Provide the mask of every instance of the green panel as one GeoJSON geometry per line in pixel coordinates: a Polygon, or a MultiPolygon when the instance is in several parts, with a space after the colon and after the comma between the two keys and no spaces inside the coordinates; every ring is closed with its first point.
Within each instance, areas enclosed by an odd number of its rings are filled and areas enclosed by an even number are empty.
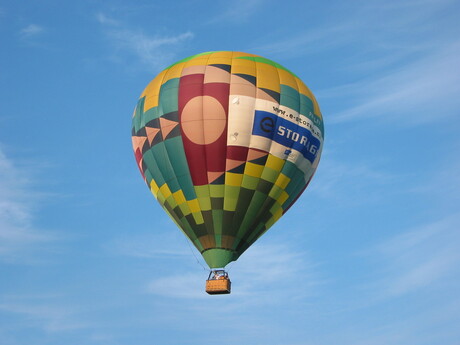
{"type": "Polygon", "coordinates": [[[245,236],[247,232],[251,230],[251,226],[253,223],[260,209],[267,198],[267,195],[256,191],[255,192],[252,199],[250,202],[249,206],[239,229],[238,228],[237,237],[241,238],[245,236]]]}
{"type": "MultiPolygon", "coordinates": [[[[214,233],[217,234],[222,234],[222,224],[223,214],[223,210],[217,210],[213,209],[212,212],[214,228],[214,233]]],[[[221,243],[220,243],[216,245],[221,247],[221,243]]]]}
{"type": "Polygon", "coordinates": [[[236,205],[237,205],[240,188],[241,187],[225,185],[225,189],[224,206],[224,210],[230,211],[234,211],[236,209],[236,205]]]}
{"type": "Polygon", "coordinates": [[[199,240],[198,239],[194,239],[196,240],[192,240],[194,241],[192,242],[194,245],[200,252],[204,250],[204,249],[199,240]]]}
{"type": "Polygon", "coordinates": [[[202,198],[209,198],[210,196],[209,188],[208,185],[204,185],[200,186],[194,186],[195,192],[197,196],[197,197],[202,198]]]}
{"type": "Polygon", "coordinates": [[[223,216],[222,235],[224,235],[231,236],[232,232],[231,230],[232,226],[232,224],[235,213],[236,212],[232,211],[223,210],[223,216]]]}
{"type": "Polygon", "coordinates": [[[284,70],[288,72],[294,76],[297,77],[294,73],[283,66],[271,60],[258,56],[253,57],[249,56],[243,56],[241,57],[237,57],[234,59],[242,59],[249,60],[257,62],[264,63],[268,64],[280,69],[284,70]]]}
{"type": "Polygon", "coordinates": [[[234,215],[232,220],[232,224],[229,230],[229,235],[236,236],[240,228],[244,218],[250,205],[252,198],[255,192],[254,190],[247,189],[243,187],[240,190],[240,194],[234,215]]]}
{"type": "Polygon", "coordinates": [[[218,249],[210,249],[201,253],[203,257],[210,268],[222,268],[232,261],[236,260],[237,256],[236,256],[235,252],[229,250],[216,248],[218,249]]]}
{"type": "Polygon", "coordinates": [[[275,183],[280,173],[277,171],[268,167],[264,167],[264,169],[261,175],[261,178],[270,182],[275,183]]]}
{"type": "MultiPolygon", "coordinates": [[[[198,199],[200,205],[201,211],[207,211],[211,210],[211,204],[209,187],[208,185],[204,185],[202,186],[194,186],[194,189],[198,199]]],[[[203,217],[205,216],[203,212],[203,217]]]]}
{"type": "Polygon", "coordinates": [[[242,181],[242,187],[249,189],[254,190],[256,189],[258,184],[259,178],[257,177],[252,176],[248,175],[244,175],[242,181]]]}
{"type": "Polygon", "coordinates": [[[191,60],[197,57],[211,54],[220,51],[212,51],[210,52],[206,52],[194,55],[183,59],[171,65],[164,70],[166,70],[180,63],[186,62],[191,60]]]}
{"type": "Polygon", "coordinates": [[[281,194],[282,194],[283,191],[284,190],[279,187],[275,185],[273,185],[271,190],[269,194],[269,198],[270,197],[274,199],[278,199],[281,194]]]}
{"type": "Polygon", "coordinates": [[[212,197],[218,197],[223,198],[225,193],[225,185],[211,185],[213,184],[209,185],[210,195],[212,197]]]}

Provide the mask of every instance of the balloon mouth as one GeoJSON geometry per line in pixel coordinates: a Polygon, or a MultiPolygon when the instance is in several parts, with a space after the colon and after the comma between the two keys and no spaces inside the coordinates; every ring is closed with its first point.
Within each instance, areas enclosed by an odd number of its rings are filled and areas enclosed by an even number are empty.
{"type": "Polygon", "coordinates": [[[212,249],[207,249],[201,253],[206,262],[210,268],[223,268],[229,263],[236,260],[238,257],[236,251],[230,249],[218,248],[210,248],[212,249]]]}

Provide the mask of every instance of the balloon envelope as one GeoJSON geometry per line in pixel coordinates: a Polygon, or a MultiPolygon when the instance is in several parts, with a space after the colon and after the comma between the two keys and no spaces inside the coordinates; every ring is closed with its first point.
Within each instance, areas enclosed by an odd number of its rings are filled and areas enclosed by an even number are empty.
{"type": "Polygon", "coordinates": [[[285,213],[307,186],[318,165],[323,144],[324,130],[320,109],[312,93],[297,76],[277,63],[259,56],[238,52],[221,51],[198,54],[180,61],[165,69],[149,84],[141,95],[133,115],[132,138],[136,160],[142,176],[159,203],[200,252],[211,269],[225,266],[235,260],[285,213]]]}

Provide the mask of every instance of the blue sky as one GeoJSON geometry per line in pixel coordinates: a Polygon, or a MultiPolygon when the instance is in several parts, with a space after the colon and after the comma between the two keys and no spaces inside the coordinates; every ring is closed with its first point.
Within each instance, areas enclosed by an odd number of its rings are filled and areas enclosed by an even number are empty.
{"type": "Polygon", "coordinates": [[[304,345],[457,344],[460,338],[460,138],[460,43],[459,2],[444,0],[394,1],[198,1],[66,1],[0,2],[0,276],[0,341],[1,345],[82,344],[92,345],[161,344],[195,345],[223,339],[224,344],[304,345]],[[159,207],[140,176],[130,146],[131,113],[142,90],[159,71],[175,61],[203,51],[233,50],[259,54],[283,65],[301,77],[317,96],[325,121],[326,135],[322,161],[310,186],[292,209],[235,263],[229,266],[234,291],[228,296],[206,296],[203,287],[207,273],[184,237],[159,207]]]}

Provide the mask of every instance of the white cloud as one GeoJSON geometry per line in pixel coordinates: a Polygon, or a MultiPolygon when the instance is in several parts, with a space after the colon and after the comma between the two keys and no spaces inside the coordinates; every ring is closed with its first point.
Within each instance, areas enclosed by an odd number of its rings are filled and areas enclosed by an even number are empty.
{"type": "Polygon", "coordinates": [[[67,304],[59,303],[60,296],[5,296],[0,302],[0,310],[7,315],[15,314],[23,316],[23,322],[28,325],[22,329],[29,327],[35,327],[40,328],[47,332],[53,333],[58,332],[69,331],[89,327],[86,324],[76,319],[75,315],[79,312],[78,308],[70,308],[67,304]]]}
{"type": "Polygon", "coordinates": [[[249,17],[253,16],[260,7],[265,5],[268,3],[261,0],[234,0],[230,1],[221,1],[218,8],[219,14],[215,16],[210,19],[209,23],[215,23],[224,21],[235,22],[239,22],[247,20],[249,17]]]}
{"type": "Polygon", "coordinates": [[[366,203],[388,197],[389,193],[398,192],[395,188],[388,188],[388,186],[393,186],[395,182],[401,181],[402,177],[392,173],[387,169],[388,163],[382,158],[376,159],[372,161],[348,161],[332,157],[337,154],[331,150],[324,151],[321,163],[312,183],[308,188],[309,193],[315,193],[325,199],[339,201],[350,206],[361,203],[366,203]],[[380,193],[381,190],[385,190],[385,194],[380,193]]]}
{"type": "Polygon", "coordinates": [[[140,61],[146,65],[156,68],[163,65],[174,56],[173,53],[167,52],[167,47],[175,46],[193,37],[192,32],[187,32],[174,36],[149,36],[141,32],[137,32],[129,30],[117,30],[111,32],[109,35],[117,48],[137,57],[140,61]]]}
{"type": "Polygon", "coordinates": [[[31,183],[24,175],[3,152],[0,147],[0,260],[11,261],[15,262],[20,261],[24,261],[28,259],[27,254],[38,246],[44,243],[53,240],[49,233],[37,230],[33,225],[32,220],[32,206],[34,199],[37,195],[31,190],[31,183]]]}
{"type": "Polygon", "coordinates": [[[20,32],[21,37],[24,38],[30,38],[38,35],[44,32],[44,28],[41,26],[34,24],[29,24],[29,25],[23,28],[20,32]]]}
{"type": "Polygon", "coordinates": [[[388,296],[399,296],[429,287],[442,286],[450,282],[457,281],[460,277],[460,270],[458,266],[460,255],[458,248],[460,241],[460,214],[455,214],[440,220],[414,229],[396,236],[377,246],[374,251],[381,255],[383,265],[384,279],[378,283],[384,294],[388,296]]]}
{"type": "Polygon", "coordinates": [[[174,61],[176,52],[182,44],[193,38],[194,34],[189,31],[180,34],[174,35],[147,34],[141,30],[137,30],[128,28],[117,21],[101,13],[96,16],[98,21],[103,27],[105,35],[115,49],[114,58],[123,60],[135,58],[140,63],[156,73],[159,68],[163,68],[174,61]]]}
{"type": "MultiPolygon", "coordinates": [[[[424,1],[422,6],[417,2],[370,2],[360,4],[359,9],[349,13],[351,7],[336,8],[319,26],[313,26],[292,36],[269,42],[256,48],[261,54],[285,59],[295,57],[312,55],[317,59],[330,54],[341,56],[324,73],[341,75],[337,80],[347,78],[351,81],[341,85],[337,85],[315,92],[316,96],[328,105],[328,123],[332,124],[356,120],[381,120],[388,123],[409,125],[423,123],[431,123],[457,115],[457,110],[460,106],[460,101],[457,96],[460,92],[460,74],[455,72],[459,69],[460,42],[447,23],[444,28],[434,27],[432,17],[453,10],[454,1],[424,1]]],[[[307,64],[304,73],[308,73],[309,69],[307,64]]]]}
{"type": "MultiPolygon", "coordinates": [[[[325,282],[317,276],[316,265],[311,262],[305,252],[296,251],[287,244],[259,244],[254,245],[243,254],[237,261],[228,265],[226,269],[229,273],[230,278],[233,282],[232,297],[238,299],[240,303],[249,304],[277,304],[280,300],[275,296],[296,296],[292,298],[301,298],[315,293],[316,286],[325,282]],[[296,280],[296,284],[291,283],[296,280]],[[302,284],[300,288],[297,284],[302,284]]],[[[208,296],[204,291],[204,283],[209,272],[197,271],[165,276],[154,279],[149,282],[147,290],[151,293],[162,296],[174,298],[200,299],[208,296]]],[[[185,261],[191,261],[190,257],[183,259],[185,266],[185,261]]],[[[282,297],[286,301],[290,297],[282,297]]]]}
{"type": "Polygon", "coordinates": [[[97,21],[101,24],[104,25],[115,25],[113,26],[119,25],[119,22],[116,20],[102,13],[98,13],[96,16],[97,21]]]}
{"type": "Polygon", "coordinates": [[[332,116],[329,122],[336,123],[359,119],[380,118],[384,121],[395,123],[413,123],[436,122],[443,118],[456,116],[456,111],[460,106],[460,101],[457,96],[460,92],[460,75],[452,72],[459,68],[458,58],[460,51],[460,41],[443,50],[432,54],[422,59],[395,70],[389,71],[387,75],[374,80],[367,80],[348,87],[348,92],[357,98],[359,105],[354,105],[332,116]]]}
{"type": "Polygon", "coordinates": [[[193,248],[191,243],[188,250],[186,242],[190,242],[180,232],[168,217],[164,213],[164,217],[156,222],[156,226],[169,230],[162,231],[150,232],[147,234],[129,234],[129,236],[116,238],[108,244],[108,250],[119,254],[137,258],[152,259],[165,257],[181,259],[185,257],[190,257],[192,251],[196,252],[198,256],[200,254],[193,248]]]}

